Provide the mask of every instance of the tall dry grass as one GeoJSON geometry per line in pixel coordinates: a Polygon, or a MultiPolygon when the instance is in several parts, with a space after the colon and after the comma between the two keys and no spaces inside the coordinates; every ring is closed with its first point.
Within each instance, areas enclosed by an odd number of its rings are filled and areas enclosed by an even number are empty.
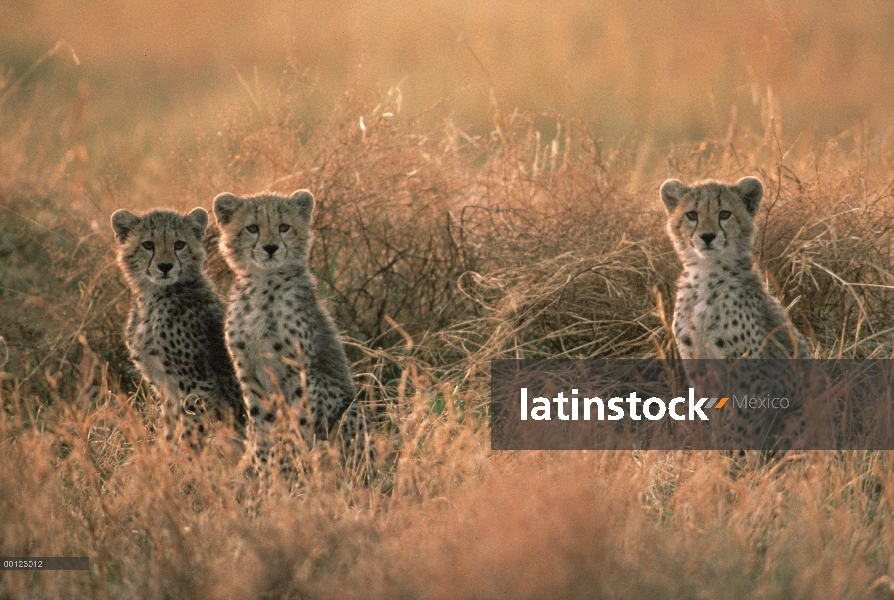
{"type": "MultiPolygon", "coordinates": [[[[8,7],[2,58],[11,66],[0,87],[0,556],[89,555],[90,573],[0,572],[0,597],[321,597],[894,598],[893,465],[887,453],[805,453],[774,463],[732,464],[716,452],[490,452],[487,415],[489,359],[500,357],[649,357],[675,354],[668,324],[679,265],[665,234],[657,188],[664,177],[733,179],[757,174],[766,185],[757,244],[762,274],[821,357],[891,358],[894,339],[890,116],[877,98],[890,96],[890,77],[876,45],[890,39],[884,3],[853,3],[850,10],[806,2],[754,3],[735,10],[693,1],[673,11],[656,3],[516,4],[463,2],[410,9],[401,3],[309,3],[293,12],[246,11],[238,2],[182,14],[173,3],[104,3],[73,20],[70,5],[49,1],[8,7]],[[368,486],[325,445],[306,450],[301,481],[257,483],[221,432],[200,457],[156,440],[157,409],[126,356],[121,337],[129,296],[113,262],[108,217],[116,207],[208,207],[216,193],[310,188],[318,200],[311,260],[321,291],[346,339],[364,401],[374,414],[379,476],[368,486]],[[92,11],[114,12],[111,34],[87,27],[92,11]],[[22,75],[62,36],[68,41],[24,79],[22,75]],[[420,10],[432,17],[424,36],[414,29],[420,10]],[[38,50],[28,48],[28,31],[48,36],[38,50]],[[327,76],[307,69],[308,56],[318,56],[327,76]],[[251,69],[252,62],[276,64],[278,72],[251,69]],[[346,22],[353,44],[338,46],[346,22]]],[[[230,280],[210,233],[210,273],[223,290],[230,280]]]]}

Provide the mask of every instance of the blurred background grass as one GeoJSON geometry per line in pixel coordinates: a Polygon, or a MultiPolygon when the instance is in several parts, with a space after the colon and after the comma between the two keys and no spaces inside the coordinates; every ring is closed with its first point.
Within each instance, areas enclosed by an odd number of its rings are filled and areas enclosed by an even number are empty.
{"type": "Polygon", "coordinates": [[[883,0],[747,0],[735,3],[701,0],[669,3],[658,1],[540,1],[462,0],[435,2],[337,0],[333,1],[161,0],[150,3],[125,0],[78,3],[59,0],[5,1],[0,9],[0,62],[16,77],[61,38],[69,43],[81,60],[80,67],[60,56],[42,66],[27,86],[60,102],[80,93],[88,97],[84,127],[88,138],[109,150],[123,142],[151,144],[189,133],[245,93],[240,77],[247,83],[277,84],[288,66],[308,76],[303,84],[316,90],[303,110],[309,123],[327,116],[334,102],[359,81],[387,88],[400,84],[405,109],[412,115],[438,104],[463,128],[475,133],[490,132],[494,99],[503,109],[576,115],[610,144],[622,138],[649,139],[660,145],[724,135],[734,108],[740,126],[759,130],[767,112],[782,120],[790,137],[810,145],[856,126],[889,129],[894,82],[889,60],[894,46],[894,5],[883,0]]]}

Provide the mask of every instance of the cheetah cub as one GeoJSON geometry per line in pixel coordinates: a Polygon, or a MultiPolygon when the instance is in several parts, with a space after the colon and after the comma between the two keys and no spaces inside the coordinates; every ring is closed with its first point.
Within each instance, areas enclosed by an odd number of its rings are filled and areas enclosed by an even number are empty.
{"type": "Polygon", "coordinates": [[[185,216],[168,210],[154,210],[140,217],[122,208],[112,215],[111,222],[118,243],[117,261],[131,289],[132,302],[125,342],[139,371],[163,400],[162,409],[170,440],[177,425],[183,425],[191,436],[206,432],[203,422],[206,412],[223,421],[232,420],[242,428],[247,419],[236,374],[224,340],[224,306],[202,271],[205,255],[202,242],[209,217],[205,209],[197,208],[185,216]]]}
{"type": "MultiPolygon", "coordinates": [[[[278,416],[277,400],[303,411],[299,419],[299,428],[305,440],[326,439],[335,434],[342,419],[340,433],[349,444],[367,425],[355,399],[356,390],[346,355],[333,322],[317,297],[315,282],[308,268],[308,253],[312,238],[310,225],[315,201],[311,192],[300,190],[289,196],[267,193],[241,198],[229,193],[219,194],[214,201],[214,212],[221,230],[220,250],[235,275],[227,312],[226,333],[227,344],[233,357],[253,426],[256,458],[264,465],[273,446],[266,434],[278,416]]],[[[288,461],[280,454],[280,466],[289,471],[288,461]]],[[[357,444],[355,452],[364,445],[357,444]]]]}
{"type": "MultiPolygon", "coordinates": [[[[770,296],[754,266],[753,249],[754,221],[763,193],[763,186],[757,178],[747,176],[733,186],[709,180],[689,187],[677,180],[668,180],[662,185],[660,193],[668,213],[667,231],[683,264],[683,271],[678,280],[673,330],[682,359],[730,359],[749,358],[772,359],[812,358],[812,351],[774,298],[770,296]]],[[[764,394],[791,399],[791,412],[781,415],[733,410],[726,416],[731,420],[733,435],[767,450],[786,450],[805,431],[806,423],[799,390],[809,368],[796,367],[788,361],[745,360],[723,367],[705,362],[685,364],[690,385],[700,385],[703,393],[722,395],[732,389],[756,385],[764,394]]]]}
{"type": "Polygon", "coordinates": [[[812,358],[812,352],[804,339],[784,313],[777,301],[769,295],[754,267],[753,250],[754,221],[763,193],[763,186],[757,178],[745,177],[734,186],[708,180],[688,187],[678,180],[668,180],[661,187],[660,193],[668,214],[667,230],[684,268],[678,280],[673,329],[680,353],[683,359],[770,358],[812,358]]]}

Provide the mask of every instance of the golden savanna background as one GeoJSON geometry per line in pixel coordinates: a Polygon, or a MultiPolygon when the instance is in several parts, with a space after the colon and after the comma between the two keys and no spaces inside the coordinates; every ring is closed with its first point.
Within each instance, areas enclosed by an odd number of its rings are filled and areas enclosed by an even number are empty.
{"type": "MultiPolygon", "coordinates": [[[[90,556],[90,572],[0,572],[0,598],[894,598],[894,460],[885,452],[806,452],[770,462],[715,452],[491,452],[488,426],[489,360],[502,357],[620,358],[674,356],[669,325],[679,263],[666,237],[658,187],[666,177],[735,179],[757,174],[766,186],[755,249],[768,284],[821,358],[890,358],[894,347],[894,4],[880,0],[718,2],[471,0],[409,2],[185,0],[68,2],[3,0],[0,14],[0,556],[90,556]],[[260,485],[226,443],[212,444],[199,456],[156,439],[158,409],[130,362],[121,338],[130,298],[116,267],[109,217],[116,208],[208,208],[218,192],[292,191],[304,186],[317,196],[312,268],[347,346],[364,402],[374,416],[378,474],[368,485],[325,444],[305,451],[303,480],[260,485]]],[[[231,278],[214,251],[208,269],[223,290],[231,278]]]]}

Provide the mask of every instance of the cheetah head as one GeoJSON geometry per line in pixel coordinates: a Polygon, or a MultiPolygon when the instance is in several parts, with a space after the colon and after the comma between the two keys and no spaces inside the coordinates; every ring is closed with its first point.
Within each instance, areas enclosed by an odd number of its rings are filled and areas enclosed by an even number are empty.
{"type": "Polygon", "coordinates": [[[667,180],[661,187],[660,193],[668,214],[667,230],[681,259],[693,263],[708,259],[736,258],[751,252],[754,229],[754,217],[758,210],[764,187],[756,177],[745,177],[733,186],[714,181],[706,181],[688,187],[676,179],[667,180]]]}
{"type": "Polygon", "coordinates": [[[138,286],[150,285],[164,287],[180,282],[192,281],[201,275],[201,269],[205,259],[205,253],[202,242],[209,215],[203,208],[196,208],[187,215],[165,210],[154,210],[140,217],[124,209],[116,211],[110,219],[118,244],[118,262],[128,279],[138,286]]]}
{"type": "Polygon", "coordinates": [[[231,268],[239,274],[258,270],[265,271],[294,267],[305,268],[311,237],[310,225],[315,202],[312,194],[305,190],[299,190],[287,197],[273,193],[265,193],[241,198],[229,193],[219,194],[214,201],[214,213],[221,230],[221,250],[231,268]]]}

